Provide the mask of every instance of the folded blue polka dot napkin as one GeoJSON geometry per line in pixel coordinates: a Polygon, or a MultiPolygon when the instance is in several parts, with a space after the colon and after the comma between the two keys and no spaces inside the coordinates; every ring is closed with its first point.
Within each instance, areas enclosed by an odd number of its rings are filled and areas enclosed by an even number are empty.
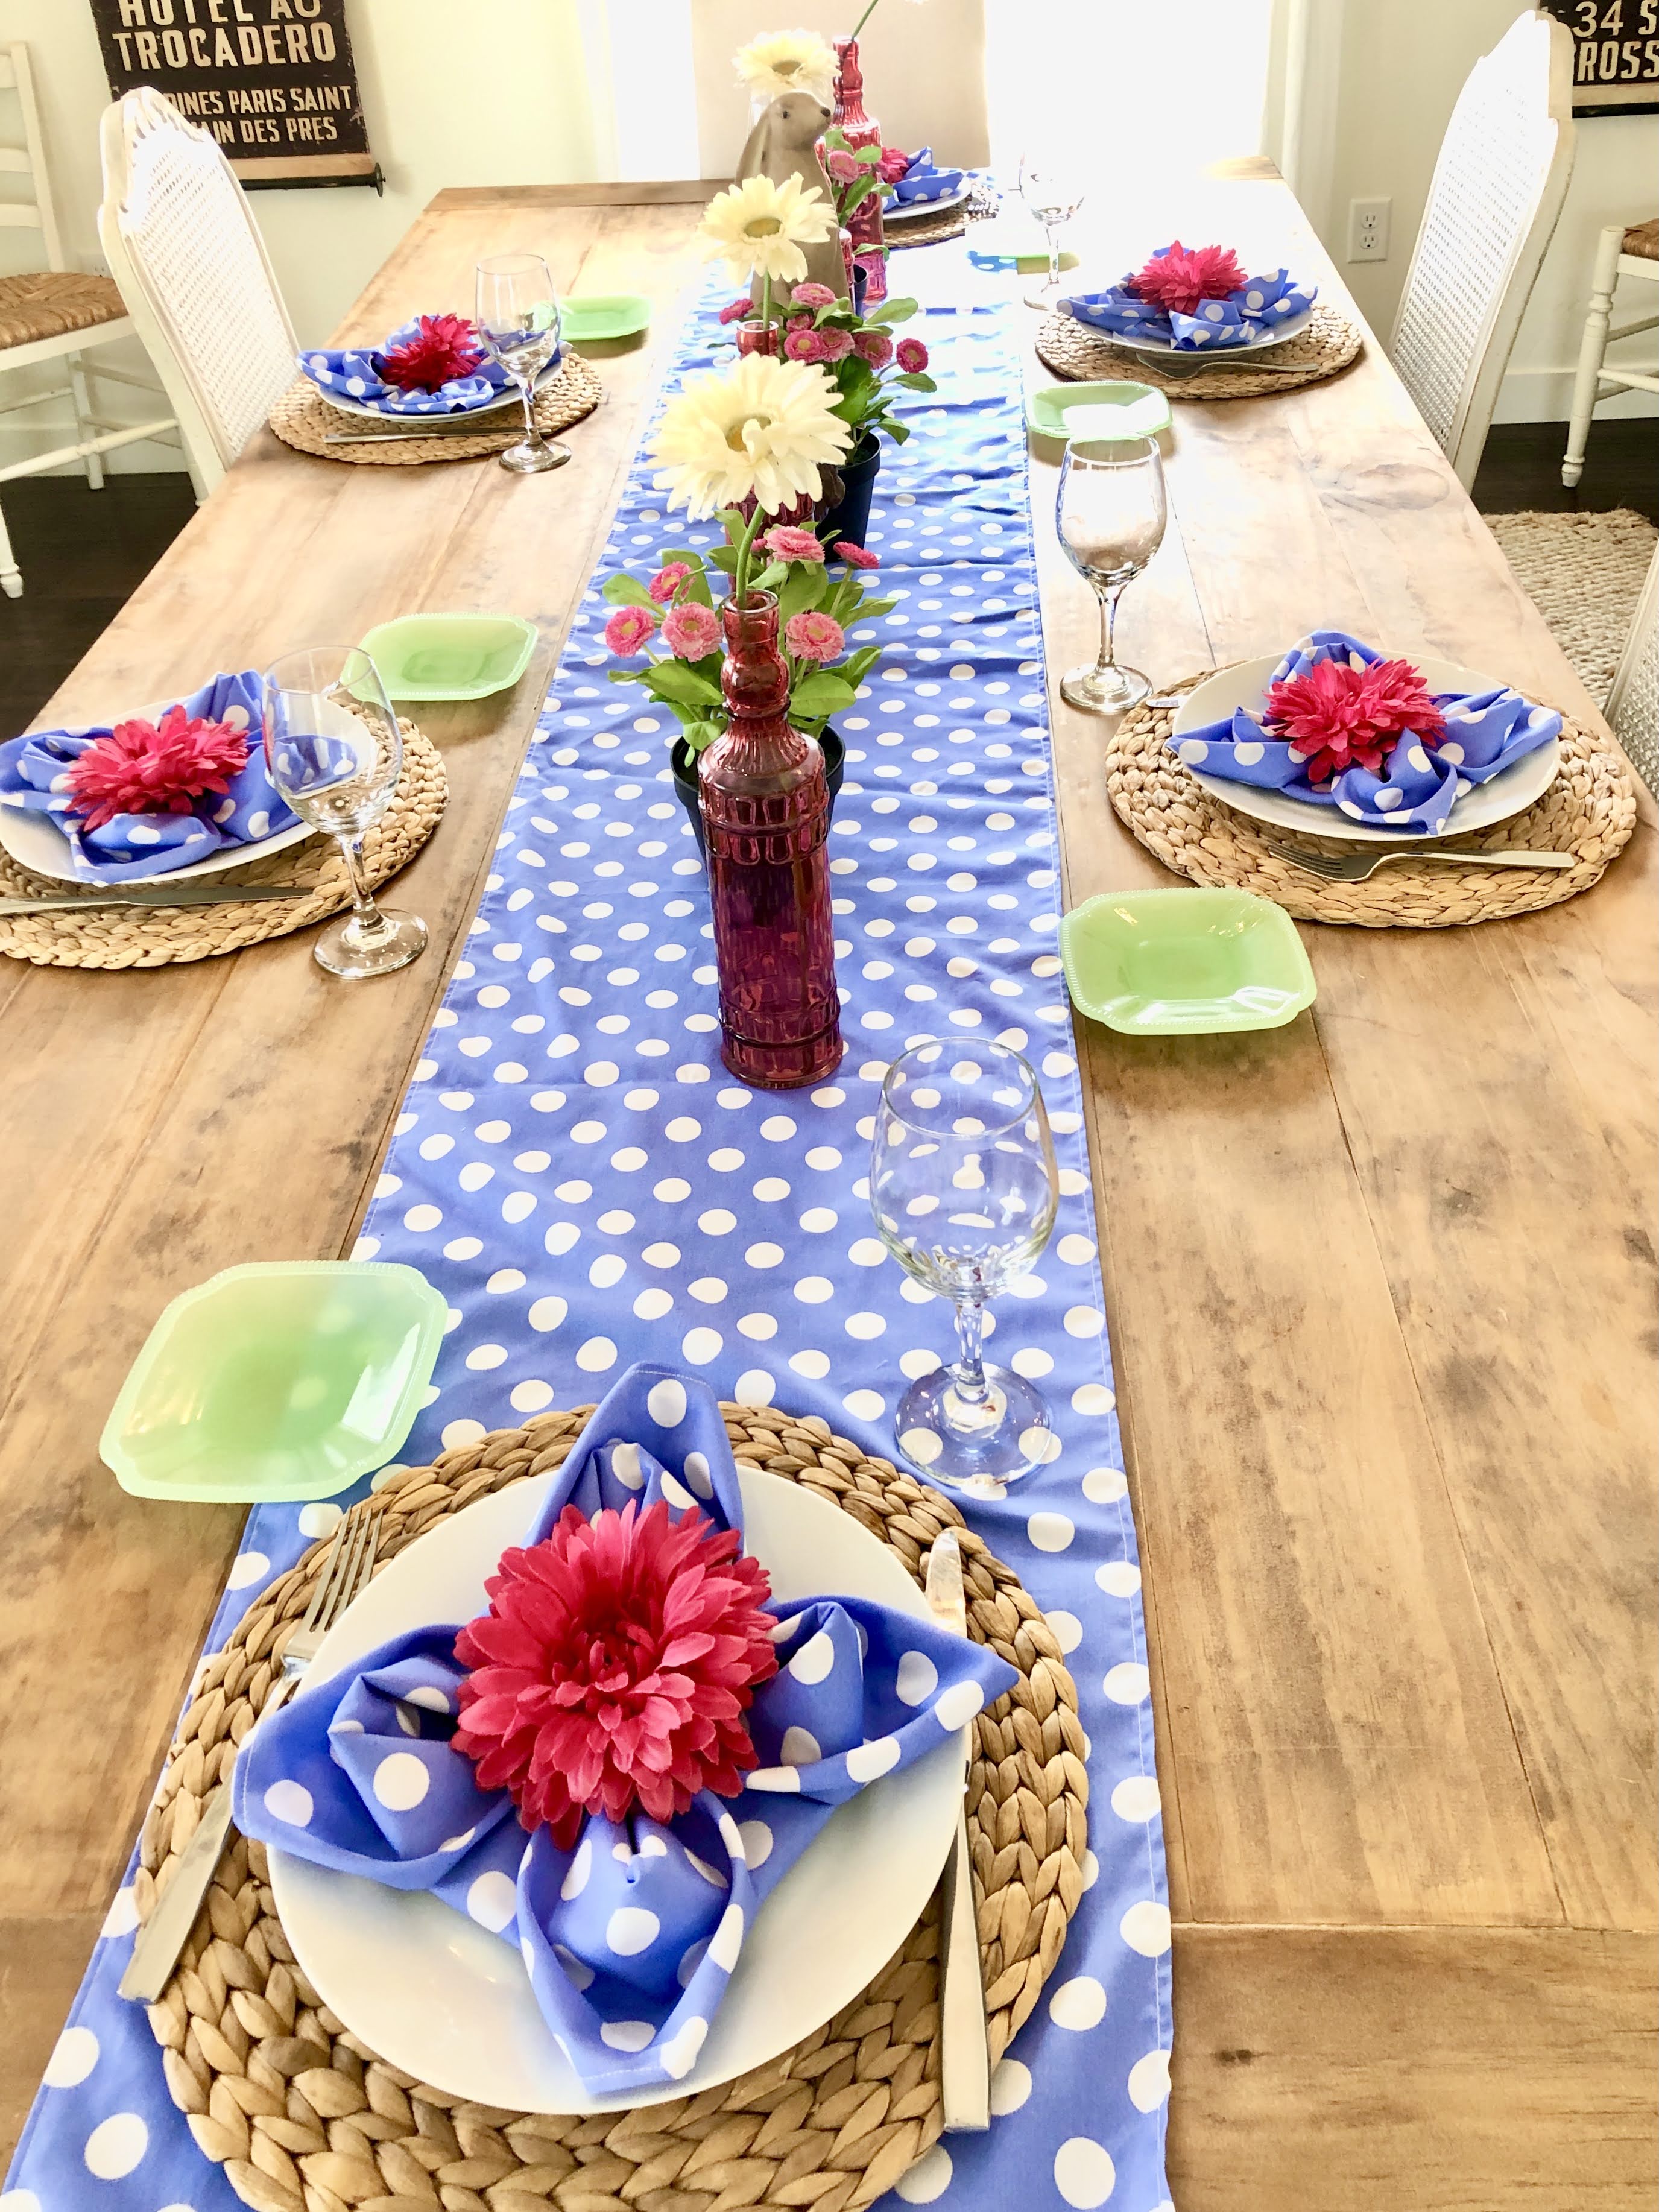
{"type": "MultiPolygon", "coordinates": [[[[447,380],[434,392],[422,388],[406,390],[385,380],[382,355],[418,337],[418,318],[389,334],[378,349],[307,349],[295,357],[303,374],[325,392],[391,416],[461,415],[492,406],[511,390],[510,380],[498,362],[488,358],[472,374],[447,380]]],[[[556,354],[549,371],[558,364],[556,354]]]]}
{"type": "Polygon", "coordinates": [[[233,847],[256,843],[294,825],[298,819],[275,790],[267,775],[261,740],[261,681],[257,671],[220,675],[179,702],[187,714],[249,732],[248,759],[222,793],[206,793],[182,813],[123,813],[88,832],[70,813],[68,771],[79,755],[112,731],[111,723],[34,733],[0,743],[0,805],[46,815],[67,839],[76,877],[93,883],[116,883],[181,868],[233,847]]]}
{"type": "MultiPolygon", "coordinates": [[[[829,1595],[772,1606],[779,1670],[756,1691],[747,1719],[758,1764],[731,1799],[704,1790],[666,1824],[635,1810],[619,1823],[592,1814],[568,1849],[541,1826],[526,1837],[507,1792],[481,1790],[472,1761],[453,1745],[464,1667],[455,1655],[456,1625],[431,1625],[402,1635],[279,1711],[252,1735],[235,1770],[235,1820],[245,1833],[313,1862],[407,1890],[428,1890],[520,1949],[542,2011],[560,2046],[589,2089],[603,2093],[684,2078],[696,2062],[757,1909],[842,1802],[938,1746],[1016,1680],[1014,1670],[992,1651],[879,1603],[829,1595]]],[[[717,1401],[705,1382],[642,1364],[623,1376],[581,1433],[526,1541],[539,1543],[571,1504],[589,1520],[604,1509],[665,1503],[676,1516],[695,1507],[720,1528],[742,1530],[741,1488],[717,1401]]]]}
{"type": "MultiPolygon", "coordinates": [[[[1230,719],[1192,729],[1168,740],[1169,747],[1187,765],[1221,778],[1284,792],[1288,797],[1339,811],[1354,821],[1406,835],[1438,835],[1461,793],[1490,779],[1558,736],[1563,718],[1505,686],[1471,694],[1432,694],[1445,726],[1444,736],[1431,744],[1407,729],[1383,763],[1381,775],[1357,764],[1316,785],[1309,780],[1309,755],[1268,732],[1260,711],[1239,708],[1230,719]]],[[[1386,658],[1376,649],[1341,631],[1319,629],[1290,649],[1268,681],[1270,685],[1299,676],[1322,662],[1334,661],[1363,669],[1386,658]]]]}
{"type": "Polygon", "coordinates": [[[1298,284],[1283,266],[1273,274],[1249,277],[1243,287],[1222,299],[1200,301],[1195,313],[1167,312],[1129,290],[1126,282],[1096,293],[1073,295],[1059,301],[1059,311],[1093,327],[1120,336],[1146,339],[1182,350],[1212,349],[1244,345],[1271,336],[1277,328],[1310,307],[1318,295],[1316,286],[1298,284]]]}
{"type": "Polygon", "coordinates": [[[903,177],[896,180],[893,187],[895,197],[901,204],[931,202],[951,195],[961,185],[965,172],[939,167],[935,164],[931,146],[925,146],[913,155],[903,177]]]}

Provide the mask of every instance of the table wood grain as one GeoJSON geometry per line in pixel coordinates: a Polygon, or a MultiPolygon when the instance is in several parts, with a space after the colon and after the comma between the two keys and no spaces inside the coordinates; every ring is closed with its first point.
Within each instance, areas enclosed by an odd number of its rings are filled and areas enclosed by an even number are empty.
{"type": "MultiPolygon", "coordinates": [[[[1655,1880],[1652,1830],[1655,815],[1646,797],[1635,842],[1598,889],[1548,913],[1462,931],[1376,933],[1304,926],[1321,996],[1290,1030],[1231,1038],[1133,1041],[1079,1023],[1108,1302],[1146,1578],[1174,1919],[1177,2035],[1170,2172],[1181,2212],[1621,2212],[1651,2197],[1655,1880]]],[[[157,1309],[177,1291],[236,1261],[349,1252],[409,1073],[468,925],[545,679],[609,520],[677,303],[698,271],[689,242],[706,185],[453,191],[440,196],[370,286],[342,333],[370,337],[440,298],[464,306],[478,252],[542,249],[562,289],[645,290],[658,310],[649,345],[603,355],[606,405],[567,435],[577,460],[550,477],[515,481],[489,463],[364,470],[301,458],[262,434],[41,718],[93,712],[413,609],[500,608],[535,617],[547,650],[510,697],[422,714],[450,769],[451,811],[396,894],[434,926],[434,954],[367,991],[323,977],[296,937],[193,968],[105,976],[0,966],[7,1237],[0,1245],[0,1540],[9,1601],[0,1618],[0,2136],[19,2125],[125,1859],[238,1537],[239,1514],[129,1500],[96,1460],[103,1413],[157,1309]]],[[[1357,367],[1327,385],[1261,401],[1176,403],[1166,544],[1124,601],[1120,650],[1163,683],[1280,646],[1319,622],[1493,670],[1582,717],[1595,714],[1370,337],[1357,367]]],[[[1035,448],[1032,482],[1068,899],[1171,878],[1118,824],[1104,796],[1100,725],[1060,704],[1058,675],[1093,652],[1093,603],[1054,541],[1054,448],[1035,448]]],[[[1109,217],[1079,240],[1085,275],[1112,276],[1173,233],[1236,241],[1250,265],[1290,261],[1353,310],[1291,197],[1261,162],[1101,194],[1109,217]]],[[[1012,290],[950,243],[896,261],[897,286],[941,298],[1012,290]]]]}

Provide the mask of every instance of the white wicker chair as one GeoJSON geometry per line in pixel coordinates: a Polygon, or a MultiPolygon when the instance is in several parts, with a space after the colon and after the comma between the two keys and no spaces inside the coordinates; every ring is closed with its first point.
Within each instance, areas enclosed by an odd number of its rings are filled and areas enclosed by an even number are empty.
{"type": "MultiPolygon", "coordinates": [[[[135,386],[155,398],[155,384],[82,353],[137,335],[118,292],[107,277],[69,269],[63,252],[26,45],[0,45],[0,94],[13,94],[21,113],[22,144],[0,143],[0,174],[22,178],[27,197],[0,199],[0,227],[36,230],[43,240],[44,269],[0,278],[0,370],[64,363],[69,379],[0,403],[0,416],[68,398],[77,428],[74,442],[35,453],[0,469],[0,483],[79,459],[93,489],[103,485],[102,455],[125,445],[177,434],[173,417],[164,415],[119,428],[101,418],[88,391],[88,376],[135,386]]],[[[9,598],[21,597],[24,585],[0,514],[0,587],[9,598]]]]}
{"type": "Polygon", "coordinates": [[[1650,789],[1659,796],[1659,548],[1656,550],[1646,576],[1626,646],[1607,700],[1606,714],[1614,733],[1650,789]]]}
{"type": "Polygon", "coordinates": [[[1476,63],[1459,96],[1443,139],[1388,351],[1422,415],[1466,488],[1472,486],[1516,331],[1565,199],[1573,161],[1575,137],[1571,113],[1572,40],[1565,24],[1530,9],[1517,19],[1492,52],[1476,63]]]}
{"type": "Polygon", "coordinates": [[[98,222],[104,251],[132,319],[148,347],[178,415],[198,495],[205,497],[266,418],[275,400],[295,378],[297,342],[245,195],[216,142],[149,88],[139,88],[105,111],[100,131],[105,189],[98,222]]]}

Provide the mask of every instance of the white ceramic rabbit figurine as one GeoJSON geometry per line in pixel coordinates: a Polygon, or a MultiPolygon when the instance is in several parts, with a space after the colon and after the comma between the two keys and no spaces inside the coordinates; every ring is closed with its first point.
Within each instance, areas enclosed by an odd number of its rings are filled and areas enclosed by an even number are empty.
{"type": "MultiPolygon", "coordinates": [[[[817,153],[817,143],[830,120],[830,112],[809,94],[790,93],[772,101],[752,129],[736,169],[736,182],[763,174],[779,185],[798,174],[805,189],[817,188],[833,216],[836,194],[817,153]]],[[[840,297],[847,293],[848,283],[837,223],[821,243],[802,246],[807,265],[804,281],[823,284],[840,297]]],[[[757,276],[751,291],[758,306],[763,288],[757,276]]]]}

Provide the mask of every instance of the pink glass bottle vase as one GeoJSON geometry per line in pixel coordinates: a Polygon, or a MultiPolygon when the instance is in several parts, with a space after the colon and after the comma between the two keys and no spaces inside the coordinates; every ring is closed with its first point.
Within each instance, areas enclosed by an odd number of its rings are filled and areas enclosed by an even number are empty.
{"type": "MultiPolygon", "coordinates": [[[[857,41],[843,37],[833,41],[837,64],[832,121],[842,130],[849,145],[855,149],[882,143],[878,123],[866,112],[857,41]]],[[[866,275],[865,305],[876,306],[888,295],[882,196],[878,191],[868,195],[849,218],[854,259],[866,275]]]]}
{"type": "Polygon", "coordinates": [[[723,1063],[739,1081],[760,1088],[789,1088],[823,1080],[842,1060],[828,850],[830,799],[821,750],[787,721],[787,672],[777,648],[778,607],[772,594],[751,592],[741,611],[728,596],[721,609],[726,652],[721,683],[732,724],[702,756],[699,784],[717,965],[723,1063]]]}

